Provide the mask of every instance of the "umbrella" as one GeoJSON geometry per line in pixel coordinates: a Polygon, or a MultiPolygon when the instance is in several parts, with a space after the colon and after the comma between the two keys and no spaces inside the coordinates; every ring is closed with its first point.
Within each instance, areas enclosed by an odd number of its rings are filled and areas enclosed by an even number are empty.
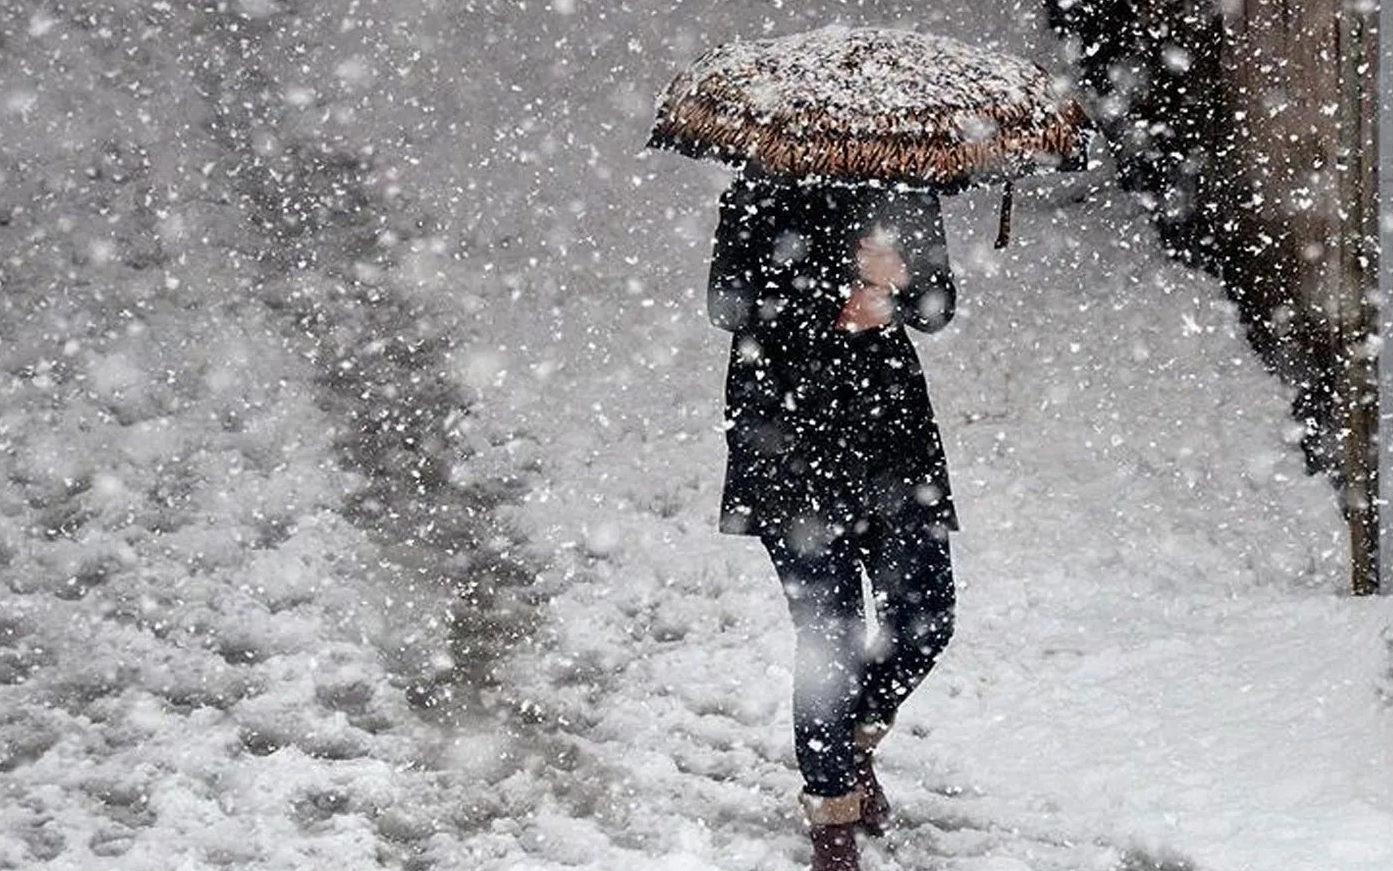
{"type": "Polygon", "coordinates": [[[1094,126],[1077,102],[1059,89],[1046,71],[1032,62],[937,35],[882,28],[831,26],[783,37],[726,43],[707,51],[668,85],[659,98],[655,124],[647,146],[738,164],[752,163],[766,174],[857,182],[875,179],[953,192],[990,181],[1006,183],[997,247],[1005,245],[1010,227],[1011,179],[1051,169],[1082,169],[1094,126]]]}

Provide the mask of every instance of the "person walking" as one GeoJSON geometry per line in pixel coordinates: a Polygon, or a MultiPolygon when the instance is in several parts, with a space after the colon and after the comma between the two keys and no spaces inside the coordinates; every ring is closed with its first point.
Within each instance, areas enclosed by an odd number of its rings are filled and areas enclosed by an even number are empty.
{"type": "Polygon", "coordinates": [[[874,772],[874,753],[906,698],[927,676],[953,634],[955,597],[948,533],[959,529],[944,454],[921,366],[905,325],[927,333],[940,329],[953,317],[956,297],[936,193],[898,188],[888,183],[849,184],[768,177],[748,165],[722,195],[707,290],[711,324],[732,334],[725,395],[728,456],[718,526],[723,533],[758,536],[767,550],[786,598],[796,635],[793,700],[795,750],[804,785],[800,798],[810,827],[814,871],[859,871],[856,831],[878,836],[889,822],[890,806],[874,772]],[[879,631],[868,648],[861,571],[871,586],[879,631]]]}

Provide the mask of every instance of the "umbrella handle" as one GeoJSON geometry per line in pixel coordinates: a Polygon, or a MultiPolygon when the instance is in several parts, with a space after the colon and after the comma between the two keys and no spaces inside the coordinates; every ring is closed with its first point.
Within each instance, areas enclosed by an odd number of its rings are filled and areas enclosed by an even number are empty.
{"type": "Polygon", "coordinates": [[[998,234],[994,248],[999,249],[1005,248],[1009,242],[1011,231],[1011,222],[1013,202],[1013,183],[1009,179],[1004,185],[999,221],[998,234]]]}

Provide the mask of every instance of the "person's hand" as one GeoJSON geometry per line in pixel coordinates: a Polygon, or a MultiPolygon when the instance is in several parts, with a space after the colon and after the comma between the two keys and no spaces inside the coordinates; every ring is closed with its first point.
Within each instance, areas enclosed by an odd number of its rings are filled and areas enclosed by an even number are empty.
{"type": "Polygon", "coordinates": [[[853,287],[853,292],[841,311],[835,324],[836,328],[853,332],[885,326],[890,322],[894,309],[893,289],[889,286],[857,282],[853,287]]]}
{"type": "Polygon", "coordinates": [[[853,292],[838,317],[835,327],[853,332],[885,326],[891,321],[895,306],[893,295],[895,290],[908,284],[909,278],[907,266],[894,247],[894,237],[877,227],[872,233],[860,239],[856,255],[860,279],[853,287],[853,292]]]}
{"type": "Polygon", "coordinates": [[[908,268],[894,246],[894,236],[878,228],[870,234],[860,239],[856,256],[860,277],[865,283],[875,285],[892,285],[896,288],[902,288],[909,283],[908,268]]]}

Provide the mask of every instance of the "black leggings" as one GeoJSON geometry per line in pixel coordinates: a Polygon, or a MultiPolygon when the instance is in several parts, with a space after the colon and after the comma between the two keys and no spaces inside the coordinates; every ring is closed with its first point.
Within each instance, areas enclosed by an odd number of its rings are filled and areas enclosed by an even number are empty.
{"type": "Polygon", "coordinates": [[[797,637],[793,703],[796,754],[807,794],[830,797],[844,795],[854,789],[854,737],[856,725],[891,724],[900,705],[927,675],[952,635],[955,595],[947,534],[903,533],[877,519],[862,533],[839,536],[828,549],[816,554],[803,553],[787,539],[770,535],[762,536],[787,598],[797,637]],[[871,584],[880,629],[873,648],[867,649],[860,568],[864,566],[871,584]]]}

